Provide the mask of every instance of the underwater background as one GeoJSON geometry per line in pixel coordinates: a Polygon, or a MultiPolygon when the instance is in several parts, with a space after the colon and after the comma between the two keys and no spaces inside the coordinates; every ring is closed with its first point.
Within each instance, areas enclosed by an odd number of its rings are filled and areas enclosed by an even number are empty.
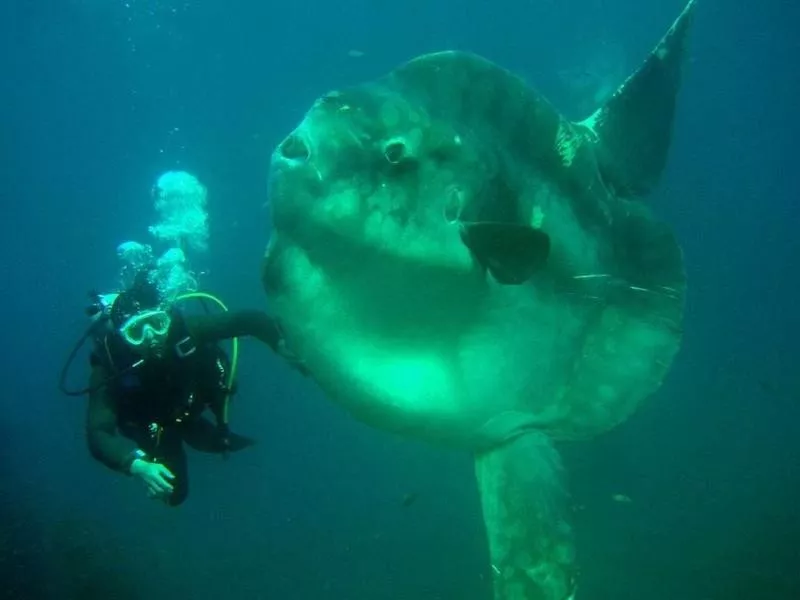
{"type": "MultiPolygon", "coordinates": [[[[269,154],[324,91],[374,78],[415,55],[441,49],[473,50],[518,73],[572,118],[584,117],[641,62],[683,8],[683,0],[502,0],[306,1],[4,0],[0,5],[0,274],[3,346],[0,437],[0,599],[242,599],[489,600],[491,576],[471,458],[369,429],[329,403],[315,387],[258,344],[244,340],[232,425],[260,443],[226,462],[215,456],[191,455],[192,494],[179,510],[149,501],[138,483],[104,469],[89,457],[84,438],[84,399],[63,397],[55,385],[66,354],[88,325],[84,310],[89,289],[112,290],[118,279],[117,245],[129,239],[147,241],[147,228],[155,220],[151,188],[164,171],[186,169],[207,185],[211,233],[208,252],[192,257],[204,290],[218,295],[234,309],[265,306],[258,270],[269,233],[266,187],[269,154]]],[[[800,598],[800,286],[800,192],[798,183],[800,4],[789,0],[750,2],[701,0],[693,31],[667,173],[650,203],[675,228],[685,251],[690,283],[683,349],[663,388],[626,425],[589,443],[562,445],[574,500],[582,577],[578,600],[791,600],[800,598]]],[[[69,380],[82,383],[89,367],[82,354],[69,380]]]]}

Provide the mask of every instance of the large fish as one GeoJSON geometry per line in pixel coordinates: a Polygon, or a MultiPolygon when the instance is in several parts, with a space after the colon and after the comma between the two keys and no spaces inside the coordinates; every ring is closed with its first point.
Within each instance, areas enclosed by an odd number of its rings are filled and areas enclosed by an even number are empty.
{"type": "Polygon", "coordinates": [[[575,597],[576,558],[556,440],[588,438],[620,424],[659,387],[679,348],[686,286],[682,253],[673,235],[641,200],[656,184],[667,159],[687,34],[694,6],[692,0],[646,61],[597,112],[580,122],[570,122],[518,77],[479,56],[458,51],[423,55],[371,82],[321,96],[272,156],[269,194],[273,229],[263,268],[263,281],[274,311],[283,323],[288,344],[329,397],[369,425],[396,433],[474,452],[497,600],[564,600],[575,597]]]}

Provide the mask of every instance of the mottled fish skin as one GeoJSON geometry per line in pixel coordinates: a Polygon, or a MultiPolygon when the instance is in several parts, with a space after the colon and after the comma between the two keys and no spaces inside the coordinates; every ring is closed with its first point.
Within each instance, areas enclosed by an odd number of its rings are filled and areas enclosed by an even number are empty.
{"type": "MultiPolygon", "coordinates": [[[[497,314],[495,305],[517,305],[529,312],[527,343],[518,334],[516,346],[505,335],[503,356],[524,356],[529,348],[541,348],[525,365],[529,393],[509,393],[506,408],[496,402],[497,381],[482,391],[493,399],[478,410],[461,411],[460,400],[441,400],[449,412],[406,409],[397,397],[342,400],[367,421],[378,414],[378,425],[472,448],[498,409],[527,412],[530,422],[558,439],[591,437],[624,421],[659,384],[679,346],[685,284],[682,254],[669,228],[656,219],[645,204],[613,194],[598,165],[596,135],[589,126],[569,122],[518,77],[480,57],[460,51],[421,56],[377,81],[322,97],[274,154],[271,193],[274,230],[263,276],[272,299],[285,308],[286,333],[312,366],[320,346],[313,336],[339,327],[406,344],[409,333],[434,332],[439,344],[449,335],[453,344],[464,346],[464,336],[485,325],[486,313],[497,314]],[[546,268],[519,290],[497,287],[478,266],[486,266],[464,243],[463,224],[485,222],[541,229],[550,239],[546,268]],[[303,301],[309,279],[331,286],[325,302],[303,301]],[[625,325],[650,328],[652,336],[614,345],[613,339],[624,339],[625,325]],[[342,303],[322,329],[318,308],[335,300],[342,303]],[[376,405],[382,401],[391,415],[383,415],[376,405]],[[305,336],[306,324],[321,324],[305,336]],[[609,369],[609,360],[626,367],[609,369]],[[638,373],[626,368],[636,360],[638,373]]],[[[342,350],[331,349],[321,362],[342,361],[334,370],[350,369],[342,350]]],[[[329,368],[317,367],[318,379],[329,368]]]]}
{"type": "Polygon", "coordinates": [[[518,76],[475,54],[449,51],[420,56],[373,81],[322,96],[272,155],[269,198],[273,228],[262,271],[264,286],[290,347],[325,393],[357,418],[379,429],[473,452],[491,555],[496,600],[566,600],[575,596],[577,573],[568,499],[555,440],[591,438],[622,423],[662,384],[681,343],[686,279],[682,252],[670,228],[641,199],[656,185],[667,159],[687,37],[696,2],[691,1],[652,53],[603,106],[580,122],[569,121],[518,76]]]}

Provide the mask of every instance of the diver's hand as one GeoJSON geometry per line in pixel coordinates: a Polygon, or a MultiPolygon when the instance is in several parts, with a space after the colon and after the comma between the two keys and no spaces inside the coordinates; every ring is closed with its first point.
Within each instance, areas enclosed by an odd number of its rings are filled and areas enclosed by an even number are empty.
{"type": "Polygon", "coordinates": [[[173,486],[168,482],[176,477],[166,466],[156,463],[154,463],[141,459],[136,458],[132,463],[130,469],[130,473],[143,481],[147,488],[149,497],[161,497],[169,495],[173,490],[173,486]]]}
{"type": "Polygon", "coordinates": [[[278,343],[276,349],[276,353],[289,363],[290,366],[300,372],[302,375],[307,376],[310,374],[303,361],[293,352],[289,349],[284,339],[282,337],[278,343]]]}

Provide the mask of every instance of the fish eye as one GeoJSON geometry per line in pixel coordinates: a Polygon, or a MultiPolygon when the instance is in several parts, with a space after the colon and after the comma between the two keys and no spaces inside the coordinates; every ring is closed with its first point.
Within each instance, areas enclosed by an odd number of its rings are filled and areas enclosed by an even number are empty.
{"type": "Polygon", "coordinates": [[[392,141],[385,146],[384,151],[384,155],[387,161],[391,164],[399,164],[406,156],[406,147],[404,143],[400,141],[392,141]]]}

